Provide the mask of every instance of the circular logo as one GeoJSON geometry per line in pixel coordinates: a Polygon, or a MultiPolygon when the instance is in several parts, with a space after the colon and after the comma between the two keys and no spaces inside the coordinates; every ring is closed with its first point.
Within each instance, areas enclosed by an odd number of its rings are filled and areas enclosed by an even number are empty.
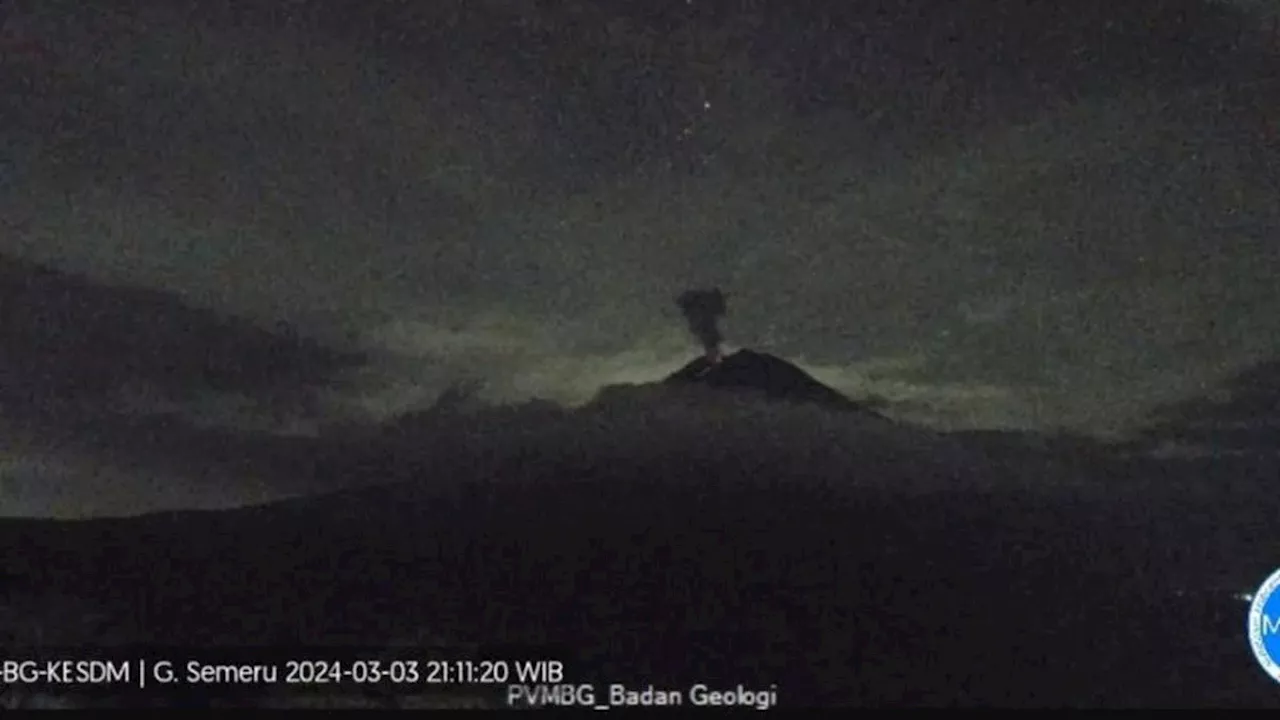
{"type": "Polygon", "coordinates": [[[1260,587],[1252,600],[1248,620],[1248,635],[1253,652],[1261,667],[1276,681],[1280,683],[1280,595],[1277,591],[1280,587],[1280,570],[1276,570],[1260,587]]]}

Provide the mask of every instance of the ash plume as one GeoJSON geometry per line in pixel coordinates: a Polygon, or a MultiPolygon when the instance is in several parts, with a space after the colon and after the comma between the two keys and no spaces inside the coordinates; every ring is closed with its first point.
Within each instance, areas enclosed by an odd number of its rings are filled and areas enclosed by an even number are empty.
{"type": "Polygon", "coordinates": [[[720,345],[723,339],[718,324],[719,318],[727,314],[726,295],[718,288],[707,290],[686,290],[677,299],[677,303],[686,319],[690,330],[702,345],[708,359],[712,361],[718,360],[720,352],[720,345]]]}

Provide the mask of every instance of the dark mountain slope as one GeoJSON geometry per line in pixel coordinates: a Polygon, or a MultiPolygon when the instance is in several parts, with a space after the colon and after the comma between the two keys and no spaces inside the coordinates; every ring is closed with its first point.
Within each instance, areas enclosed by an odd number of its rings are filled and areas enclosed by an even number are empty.
{"type": "Polygon", "coordinates": [[[574,668],[574,679],[680,686],[695,682],[777,684],[783,703],[899,705],[1275,705],[1274,685],[1254,665],[1241,632],[1246,607],[1208,581],[1230,559],[1233,577],[1263,578],[1280,547],[1258,542],[1255,530],[1273,512],[1265,502],[1233,512],[1230,525],[1203,503],[1191,508],[1151,495],[1139,503],[1111,503],[1019,488],[1017,468],[961,466],[934,492],[902,493],[921,469],[849,437],[857,463],[848,467],[744,447],[730,463],[684,452],[654,453],[626,464],[599,459],[586,449],[510,454],[481,472],[465,457],[444,454],[382,470],[412,482],[231,512],[166,514],[123,521],[0,523],[0,539],[11,595],[62,593],[98,604],[139,636],[179,643],[389,642],[410,637],[481,643],[547,643],[574,668]]]}
{"type": "Polygon", "coordinates": [[[172,294],[155,290],[110,286],[22,260],[0,257],[0,397],[6,406],[36,407],[49,400],[95,401],[104,398],[129,382],[143,382],[174,393],[203,389],[257,396],[270,393],[297,392],[323,383],[337,371],[364,362],[361,356],[333,351],[297,335],[272,333],[247,321],[188,306],[172,294]]]}

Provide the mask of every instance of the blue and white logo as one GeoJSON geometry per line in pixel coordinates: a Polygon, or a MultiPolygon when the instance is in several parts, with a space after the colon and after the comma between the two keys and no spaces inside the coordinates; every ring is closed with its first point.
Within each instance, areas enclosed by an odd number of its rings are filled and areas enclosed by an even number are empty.
{"type": "Polygon", "coordinates": [[[1253,652],[1260,666],[1274,679],[1280,683],[1280,595],[1277,591],[1280,586],[1280,570],[1276,570],[1261,586],[1252,600],[1248,621],[1248,635],[1253,652]]]}

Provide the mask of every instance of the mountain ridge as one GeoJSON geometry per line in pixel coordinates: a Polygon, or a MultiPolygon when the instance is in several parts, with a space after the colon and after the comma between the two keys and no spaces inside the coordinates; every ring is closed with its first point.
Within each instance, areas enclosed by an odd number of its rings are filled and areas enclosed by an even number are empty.
{"type": "Polygon", "coordinates": [[[298,334],[286,323],[278,323],[274,332],[242,318],[191,306],[174,293],[150,288],[108,285],[88,277],[23,259],[0,255],[0,335],[6,340],[0,350],[0,397],[10,407],[36,408],[53,399],[102,401],[131,383],[143,383],[168,391],[183,392],[201,389],[255,395],[281,390],[296,392],[325,383],[337,372],[366,362],[362,353],[336,350],[298,334]]]}
{"type": "Polygon", "coordinates": [[[771,400],[813,404],[827,409],[844,412],[876,413],[867,405],[855,401],[822,383],[794,364],[774,355],[749,349],[742,349],[725,356],[713,359],[706,356],[699,356],[665,378],[662,383],[670,387],[699,385],[719,390],[756,392],[771,400]]]}

